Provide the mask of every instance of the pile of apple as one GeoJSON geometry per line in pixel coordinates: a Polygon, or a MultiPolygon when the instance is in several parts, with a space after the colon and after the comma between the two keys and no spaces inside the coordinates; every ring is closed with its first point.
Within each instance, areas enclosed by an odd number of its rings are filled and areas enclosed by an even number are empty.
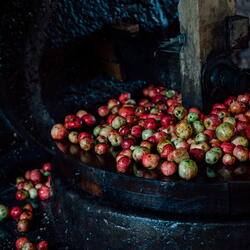
{"type": "MultiPolygon", "coordinates": [[[[16,189],[17,187],[16,196],[16,200],[21,201],[28,199],[34,199],[39,198],[43,200],[48,199],[52,195],[51,184],[51,177],[52,163],[44,163],[41,169],[35,169],[26,171],[24,177],[16,177],[16,189]]],[[[17,221],[17,231],[21,233],[25,233],[29,231],[32,225],[32,222],[34,218],[34,210],[31,204],[27,204],[22,207],[16,205],[10,209],[4,204],[0,204],[0,223],[9,217],[12,217],[13,220],[17,221]]],[[[16,240],[16,248],[22,250],[48,250],[48,245],[47,241],[41,241],[35,246],[30,240],[25,237],[21,237],[16,240]]]]}
{"type": "Polygon", "coordinates": [[[17,231],[20,232],[28,232],[29,229],[33,219],[34,218],[33,213],[33,209],[32,205],[28,204],[27,204],[22,208],[19,206],[15,206],[11,208],[10,213],[11,217],[18,222],[17,225],[17,231]]]}
{"type": "MultiPolygon", "coordinates": [[[[23,232],[28,232],[28,230],[30,223],[33,219],[33,209],[32,205],[28,204],[27,204],[22,208],[18,206],[12,207],[10,211],[6,205],[0,204],[0,223],[9,217],[9,214],[14,220],[18,220],[17,228],[18,232],[25,233],[23,232]]],[[[36,247],[33,243],[31,243],[29,239],[25,237],[21,237],[16,240],[15,246],[16,245],[16,250],[48,250],[48,242],[46,241],[39,241],[36,247]]]]}
{"type": "Polygon", "coordinates": [[[120,152],[116,157],[116,167],[118,171],[124,173],[128,171],[135,162],[147,169],[159,168],[164,176],[171,176],[178,172],[180,177],[187,180],[194,178],[198,172],[198,163],[203,162],[210,165],[215,165],[221,162],[227,166],[234,165],[237,161],[241,162],[248,161],[250,157],[249,143],[250,137],[250,93],[246,93],[237,97],[230,97],[223,103],[214,104],[210,114],[204,115],[198,108],[192,108],[188,110],[182,106],[182,96],[174,91],[165,87],[151,85],[143,89],[143,99],[133,100],[130,93],[122,93],[118,99],[109,99],[106,105],[98,108],[98,113],[100,117],[100,122],[97,126],[95,117],[83,110],[79,110],[75,115],[67,115],[63,124],[55,124],[51,130],[52,139],[61,140],[67,138],[71,143],[80,145],[81,149],[88,151],[93,149],[99,156],[108,153],[110,147],[120,148],[120,152]]]}
{"type": "Polygon", "coordinates": [[[34,243],[31,242],[28,238],[24,237],[21,237],[16,240],[16,249],[27,250],[48,250],[48,242],[46,241],[40,241],[35,247],[34,243]]]}
{"type": "Polygon", "coordinates": [[[17,177],[16,182],[16,189],[17,187],[16,196],[16,200],[22,201],[28,199],[28,198],[33,199],[39,198],[43,200],[47,199],[51,196],[52,192],[51,187],[51,176],[52,164],[50,163],[44,163],[41,169],[35,169],[26,171],[24,177],[17,177]]]}

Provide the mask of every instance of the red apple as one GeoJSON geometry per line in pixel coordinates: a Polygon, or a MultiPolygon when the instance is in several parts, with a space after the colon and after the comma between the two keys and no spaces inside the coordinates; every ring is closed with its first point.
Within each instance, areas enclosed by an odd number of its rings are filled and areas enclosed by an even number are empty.
{"type": "Polygon", "coordinates": [[[148,129],[153,129],[153,130],[157,128],[158,127],[157,122],[153,119],[149,118],[145,120],[145,127],[143,128],[148,129]]]}
{"type": "Polygon", "coordinates": [[[217,103],[213,105],[212,110],[217,109],[221,109],[223,110],[227,109],[227,105],[226,105],[222,103],[217,103]]]}
{"type": "Polygon", "coordinates": [[[108,116],[107,121],[108,124],[111,124],[113,120],[116,116],[115,114],[112,114],[108,116]]]}
{"type": "Polygon", "coordinates": [[[144,141],[146,140],[142,141],[141,140],[140,146],[145,147],[149,149],[151,151],[153,147],[153,143],[152,143],[148,141],[144,141]]]}
{"type": "Polygon", "coordinates": [[[206,130],[203,132],[206,136],[207,134],[207,136],[209,140],[209,141],[215,138],[215,131],[213,130],[206,130]]]}
{"type": "Polygon", "coordinates": [[[135,125],[137,126],[133,126],[131,129],[131,135],[132,135],[137,138],[141,138],[143,129],[144,128],[139,125],[135,125]]]}
{"type": "Polygon", "coordinates": [[[131,159],[129,157],[125,156],[124,156],[122,157],[118,160],[118,161],[116,165],[116,167],[118,171],[118,172],[125,173],[129,168],[131,164],[131,159]]]}
{"type": "Polygon", "coordinates": [[[157,143],[158,143],[167,139],[168,137],[167,133],[166,133],[162,131],[163,132],[157,132],[153,135],[156,139],[157,143]]]}
{"type": "Polygon", "coordinates": [[[182,104],[175,103],[174,104],[168,107],[167,113],[172,114],[173,114],[175,109],[177,108],[175,107],[180,107],[181,105],[182,104]]]}
{"type": "Polygon", "coordinates": [[[81,119],[83,116],[87,114],[88,113],[84,110],[79,110],[76,114],[77,117],[81,119]]]}
{"type": "Polygon", "coordinates": [[[227,109],[213,109],[211,113],[212,114],[218,115],[219,118],[222,119],[225,117],[227,117],[231,114],[230,113],[227,109]]]}
{"type": "Polygon", "coordinates": [[[142,164],[145,168],[152,169],[156,168],[158,165],[160,160],[160,156],[156,154],[146,153],[148,154],[144,154],[142,158],[142,164]]]}
{"type": "Polygon", "coordinates": [[[204,120],[204,125],[206,129],[211,130],[216,130],[216,129],[221,123],[221,121],[218,115],[212,114],[207,116],[206,116],[204,120]]]}
{"type": "Polygon", "coordinates": [[[221,148],[225,154],[232,154],[235,147],[236,146],[229,142],[223,142],[220,147],[221,147],[221,148]]]}
{"type": "Polygon", "coordinates": [[[109,108],[106,106],[101,106],[98,108],[98,112],[99,116],[104,117],[106,117],[109,113],[109,108]]]}
{"type": "Polygon", "coordinates": [[[121,148],[122,147],[124,149],[130,149],[131,146],[135,145],[135,141],[133,139],[130,138],[122,140],[121,148]]]}
{"type": "Polygon", "coordinates": [[[221,141],[218,139],[213,139],[209,141],[209,144],[213,147],[220,147],[221,145],[221,141]]]}
{"type": "Polygon", "coordinates": [[[240,95],[237,97],[237,101],[242,102],[240,103],[248,104],[250,100],[250,94],[248,93],[244,93],[246,94],[240,95]]]}
{"type": "Polygon", "coordinates": [[[82,150],[83,149],[84,151],[88,151],[92,149],[94,145],[94,141],[93,138],[89,137],[85,137],[79,141],[79,144],[82,150]]]}
{"type": "Polygon", "coordinates": [[[166,98],[165,96],[161,95],[157,94],[159,95],[156,95],[156,96],[152,98],[152,102],[155,103],[164,102],[166,98]]]}
{"type": "Polygon", "coordinates": [[[230,166],[235,164],[236,160],[237,159],[233,156],[229,154],[225,154],[222,159],[223,164],[225,165],[229,165],[230,166]]]}
{"type": "Polygon", "coordinates": [[[233,151],[233,155],[241,162],[247,161],[249,156],[249,152],[247,148],[242,146],[236,146],[233,151]]]}
{"type": "Polygon", "coordinates": [[[188,150],[190,146],[187,141],[181,141],[177,143],[176,144],[175,146],[177,150],[178,149],[188,150]]]}
{"type": "Polygon", "coordinates": [[[21,213],[20,218],[20,220],[27,220],[31,221],[33,218],[33,213],[29,211],[23,211],[25,212],[21,213]]]}
{"type": "Polygon", "coordinates": [[[16,248],[18,249],[16,250],[22,250],[22,249],[24,245],[24,244],[29,242],[28,238],[24,237],[21,237],[17,239],[15,243],[16,248]]]}
{"type": "Polygon", "coordinates": [[[16,194],[16,200],[21,201],[26,200],[28,197],[28,192],[24,190],[20,190],[22,191],[17,191],[16,194]]]}
{"type": "MultiPolygon", "coordinates": [[[[24,233],[28,232],[29,228],[29,221],[27,220],[20,220],[17,225],[17,228],[18,232],[26,232],[24,233]]],[[[26,242],[25,244],[27,244],[26,242]]]]}
{"type": "Polygon", "coordinates": [[[168,159],[169,161],[173,161],[177,163],[178,164],[184,160],[185,160],[190,158],[188,153],[187,150],[177,149],[176,149],[168,155],[168,159]]]}
{"type": "Polygon", "coordinates": [[[150,102],[149,99],[143,98],[145,99],[140,99],[138,102],[138,106],[140,106],[144,107],[145,105],[146,104],[150,102]]]}
{"type": "Polygon", "coordinates": [[[236,126],[236,130],[238,133],[242,132],[249,126],[247,122],[239,121],[235,123],[237,124],[236,125],[235,128],[236,126]]]}
{"type": "Polygon", "coordinates": [[[226,105],[229,106],[230,106],[232,102],[236,101],[238,99],[235,97],[232,96],[228,97],[228,98],[225,102],[226,105]]]}
{"type": "Polygon", "coordinates": [[[168,106],[169,107],[178,103],[176,101],[172,99],[168,99],[167,101],[166,99],[166,102],[168,106]]]}
{"type": "Polygon", "coordinates": [[[234,117],[234,118],[239,121],[244,122],[248,122],[248,117],[244,114],[239,114],[234,117]]]}
{"type": "Polygon", "coordinates": [[[10,213],[11,217],[15,220],[19,220],[19,218],[22,212],[22,209],[20,207],[16,206],[14,207],[12,207],[10,211],[10,213]]]}
{"type": "Polygon", "coordinates": [[[203,150],[202,149],[194,148],[196,149],[191,149],[189,152],[190,156],[193,160],[197,162],[202,162],[200,161],[204,160],[205,155],[203,150]]]}
{"type": "Polygon", "coordinates": [[[176,118],[172,115],[164,115],[161,120],[161,124],[164,128],[165,127],[171,124],[175,124],[176,122],[176,118]]]}
{"type": "Polygon", "coordinates": [[[115,106],[119,105],[120,103],[118,100],[114,99],[110,99],[107,104],[108,108],[111,109],[115,106]]]}
{"type": "Polygon", "coordinates": [[[177,169],[178,169],[176,164],[173,162],[165,161],[161,164],[160,168],[163,175],[168,176],[174,175],[177,171],[177,169]]]}
{"type": "Polygon", "coordinates": [[[201,113],[201,111],[197,108],[194,107],[189,109],[189,113],[192,113],[193,112],[198,114],[199,116],[201,113]]]}
{"type": "Polygon", "coordinates": [[[52,165],[49,161],[48,163],[44,163],[42,166],[43,171],[52,171],[52,165]]]}
{"type": "Polygon", "coordinates": [[[78,134],[78,142],[80,142],[80,140],[86,137],[92,138],[93,140],[93,135],[89,133],[85,132],[82,132],[78,134]]]}
{"type": "Polygon", "coordinates": [[[96,144],[95,147],[95,151],[98,155],[102,155],[107,153],[108,151],[108,145],[103,143],[101,144],[96,144]]]}
{"type": "Polygon", "coordinates": [[[126,118],[128,117],[126,116],[134,115],[135,113],[135,109],[132,107],[122,107],[121,109],[120,107],[119,114],[120,116],[126,118]]]}
{"type": "Polygon", "coordinates": [[[131,93],[122,93],[121,95],[120,93],[119,100],[123,105],[127,100],[131,99],[131,93]]]}
{"type": "Polygon", "coordinates": [[[83,119],[85,123],[89,126],[95,125],[96,123],[96,119],[93,115],[89,114],[87,114],[83,116],[82,119],[82,121],[83,119]]]}
{"type": "Polygon", "coordinates": [[[17,190],[23,190],[24,188],[24,183],[26,182],[18,182],[16,185],[17,190]]]}
{"type": "Polygon", "coordinates": [[[33,169],[35,170],[31,170],[30,175],[30,179],[33,183],[37,184],[37,183],[41,182],[42,177],[41,172],[37,169],[33,169]]]}
{"type": "Polygon", "coordinates": [[[155,88],[149,88],[148,91],[148,95],[150,98],[154,98],[159,92],[159,89],[155,88]]]}
{"type": "Polygon", "coordinates": [[[42,187],[38,189],[38,194],[40,198],[40,199],[44,200],[49,198],[50,196],[51,191],[50,188],[44,185],[42,187]]]}
{"type": "Polygon", "coordinates": [[[42,241],[38,243],[36,247],[37,249],[38,250],[48,250],[49,249],[48,244],[48,242],[46,241],[42,241]]]}
{"type": "Polygon", "coordinates": [[[126,117],[126,121],[129,126],[131,126],[135,125],[138,121],[138,117],[134,115],[130,115],[126,117]]]}
{"type": "Polygon", "coordinates": [[[230,112],[234,114],[239,114],[245,112],[246,108],[246,105],[244,103],[237,101],[233,101],[230,105],[230,112]]]}
{"type": "Polygon", "coordinates": [[[146,140],[150,142],[150,143],[154,145],[158,143],[158,142],[157,138],[153,135],[153,136],[148,137],[150,138],[144,139],[146,140]]]}
{"type": "Polygon", "coordinates": [[[167,159],[169,154],[173,151],[174,151],[174,149],[173,145],[169,144],[168,144],[164,146],[163,149],[163,150],[161,154],[161,158],[167,159]]]}
{"type": "Polygon", "coordinates": [[[70,130],[71,129],[77,129],[81,128],[83,124],[82,125],[82,120],[78,117],[74,115],[69,115],[65,117],[65,121],[64,125],[66,129],[70,130]]]}
{"type": "Polygon", "coordinates": [[[64,126],[61,124],[56,124],[52,127],[51,131],[51,135],[54,140],[61,140],[67,137],[68,133],[64,126]]]}

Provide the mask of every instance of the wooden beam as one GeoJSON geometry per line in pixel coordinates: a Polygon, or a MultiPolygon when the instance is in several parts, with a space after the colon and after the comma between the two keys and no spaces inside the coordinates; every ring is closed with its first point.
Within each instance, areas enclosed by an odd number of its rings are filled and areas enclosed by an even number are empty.
{"type": "Polygon", "coordinates": [[[181,33],[186,36],[186,42],[183,47],[180,54],[181,85],[182,87],[183,101],[184,105],[188,107],[195,106],[201,108],[203,107],[202,88],[200,79],[202,67],[206,61],[208,56],[212,53],[223,49],[225,45],[225,34],[224,30],[225,24],[225,17],[235,15],[236,11],[235,4],[235,0],[181,0],[178,7],[181,33]]]}

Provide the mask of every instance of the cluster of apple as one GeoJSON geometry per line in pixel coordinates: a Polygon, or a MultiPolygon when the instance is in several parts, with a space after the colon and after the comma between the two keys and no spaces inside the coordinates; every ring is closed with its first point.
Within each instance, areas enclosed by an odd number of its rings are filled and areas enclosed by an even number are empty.
{"type": "Polygon", "coordinates": [[[10,213],[11,217],[15,220],[18,221],[17,226],[18,233],[19,232],[28,232],[31,223],[34,217],[33,214],[33,208],[30,204],[26,204],[22,209],[20,206],[15,206],[11,208],[10,213]]]}
{"type": "Polygon", "coordinates": [[[24,237],[21,237],[16,240],[16,244],[15,244],[17,249],[24,250],[47,250],[48,248],[48,242],[46,241],[40,241],[36,246],[31,242],[30,241],[28,238],[24,237]]]}
{"type": "MultiPolygon", "coordinates": [[[[6,205],[0,204],[0,222],[5,221],[3,220],[7,219],[10,215],[13,219],[18,221],[17,228],[18,232],[19,232],[23,233],[28,232],[30,225],[33,219],[33,215],[34,211],[32,205],[28,204],[24,205],[22,208],[18,206],[13,207],[12,206],[11,211],[6,205]]],[[[16,244],[16,249],[21,250],[48,250],[48,242],[46,241],[41,241],[35,246],[28,238],[24,237],[21,237],[16,240],[15,246],[16,244]]]]}
{"type": "MultiPolygon", "coordinates": [[[[16,196],[16,200],[23,201],[29,198],[34,199],[38,197],[43,200],[48,199],[52,195],[51,186],[51,177],[52,163],[45,163],[42,165],[42,169],[29,170],[25,172],[25,177],[16,177],[16,189],[17,187],[16,196]]],[[[25,233],[29,231],[31,225],[34,218],[34,210],[31,204],[27,204],[22,207],[18,206],[14,206],[10,210],[6,205],[0,204],[0,222],[8,218],[9,216],[13,219],[17,221],[17,231],[21,233],[25,233]]],[[[48,245],[47,241],[43,241],[39,242],[36,246],[25,237],[21,237],[16,240],[16,248],[19,250],[48,250],[48,245]]]]}
{"type": "Polygon", "coordinates": [[[42,165],[42,169],[38,169],[30,170],[26,171],[24,177],[17,177],[16,182],[16,189],[17,187],[16,196],[16,200],[22,201],[28,199],[26,198],[35,199],[38,197],[43,200],[48,199],[51,195],[52,194],[51,187],[51,176],[52,164],[50,163],[46,163],[42,165]]]}
{"type": "Polygon", "coordinates": [[[100,117],[100,123],[96,126],[96,118],[82,109],[74,115],[67,115],[63,124],[55,124],[51,131],[52,138],[56,140],[62,140],[66,138],[73,144],[79,144],[83,150],[88,151],[93,149],[97,154],[102,155],[108,153],[110,147],[117,147],[122,149],[116,157],[116,167],[119,172],[125,173],[130,169],[134,161],[147,169],[159,168],[164,176],[171,176],[177,172],[181,178],[189,180],[195,177],[198,172],[197,162],[205,162],[211,166],[221,162],[225,165],[233,165],[238,161],[243,162],[249,160],[250,156],[249,146],[250,134],[250,92],[236,97],[230,97],[223,103],[214,104],[210,114],[204,115],[198,108],[192,108],[188,110],[182,106],[182,95],[166,87],[151,85],[143,89],[143,98],[138,101],[132,98],[130,93],[123,93],[116,99],[109,99],[106,105],[98,108],[98,113],[100,117]],[[88,131],[92,127],[92,133],[88,131]]]}

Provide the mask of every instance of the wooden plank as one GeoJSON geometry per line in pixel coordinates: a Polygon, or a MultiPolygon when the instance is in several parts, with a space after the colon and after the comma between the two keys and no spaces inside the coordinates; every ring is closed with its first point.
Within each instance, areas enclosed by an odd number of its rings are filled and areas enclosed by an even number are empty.
{"type": "Polygon", "coordinates": [[[208,56],[213,52],[223,49],[225,45],[225,34],[224,29],[225,21],[224,23],[225,17],[235,15],[236,11],[235,6],[235,0],[181,0],[178,7],[179,14],[180,28],[182,34],[185,34],[186,38],[186,42],[181,51],[180,56],[181,84],[182,88],[183,100],[184,105],[188,107],[195,106],[201,108],[203,107],[202,98],[202,88],[200,79],[202,67],[206,61],[208,56]]]}

